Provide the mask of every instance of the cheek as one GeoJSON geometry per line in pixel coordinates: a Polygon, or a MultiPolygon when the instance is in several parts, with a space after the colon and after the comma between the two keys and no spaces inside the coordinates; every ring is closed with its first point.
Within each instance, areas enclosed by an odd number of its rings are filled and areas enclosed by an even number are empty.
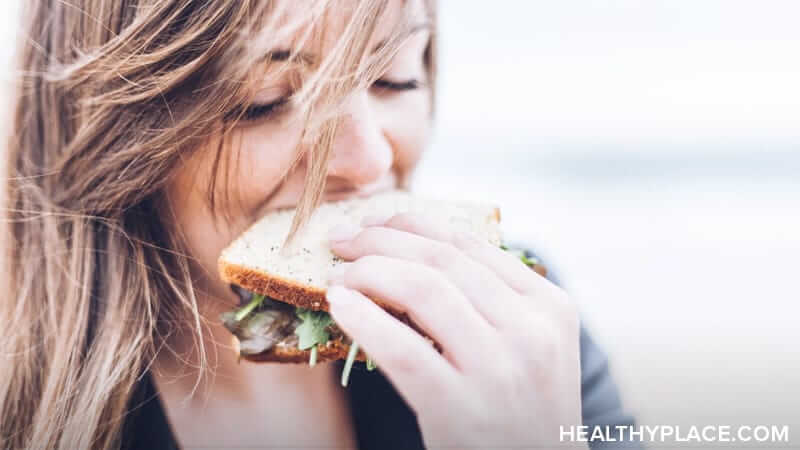
{"type": "Polygon", "coordinates": [[[210,282],[203,288],[218,296],[230,296],[229,292],[220,283],[216,283],[217,259],[223,248],[253,222],[251,216],[280,181],[281,176],[291,166],[301,131],[300,127],[289,124],[281,128],[270,125],[244,128],[236,132],[222,149],[221,165],[216,171],[222,175],[216,177],[215,212],[210,211],[208,199],[214,171],[214,160],[219,149],[219,141],[211,142],[196,151],[176,172],[165,193],[172,209],[175,225],[183,236],[189,253],[193,258],[201,279],[207,278],[210,282]]]}
{"type": "Polygon", "coordinates": [[[214,154],[217,150],[215,146],[208,145],[196,150],[192,156],[178,169],[165,191],[172,226],[180,236],[186,251],[191,257],[190,261],[194,279],[201,283],[201,289],[216,297],[223,297],[231,295],[219,286],[208,282],[216,272],[216,258],[232,235],[229,225],[215,226],[215,222],[207,200],[214,154]]]}
{"type": "Polygon", "coordinates": [[[283,177],[290,169],[295,161],[303,127],[301,123],[287,121],[283,123],[270,123],[243,128],[233,137],[229,150],[233,154],[231,170],[230,195],[240,209],[233,213],[239,216],[249,216],[257,212],[269,195],[278,185],[283,177]]]}
{"type": "Polygon", "coordinates": [[[411,172],[418,162],[429,141],[432,127],[429,93],[423,89],[419,91],[398,96],[389,100],[378,100],[379,106],[376,107],[376,111],[381,118],[382,128],[396,153],[396,164],[403,173],[411,172]]]}

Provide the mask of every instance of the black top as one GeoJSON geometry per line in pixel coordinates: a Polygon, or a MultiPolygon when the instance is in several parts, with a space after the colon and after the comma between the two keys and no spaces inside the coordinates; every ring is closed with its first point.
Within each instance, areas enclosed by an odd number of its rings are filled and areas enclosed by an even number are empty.
{"type": "MultiPolygon", "coordinates": [[[[385,377],[377,370],[370,372],[360,365],[353,367],[347,389],[359,448],[364,449],[408,450],[424,449],[422,438],[414,413],[385,377]]],[[[634,419],[623,409],[616,384],[610,374],[607,357],[591,338],[585,328],[581,327],[580,337],[582,414],[583,424],[589,427],[599,426],[634,425],[634,419]]],[[[145,374],[131,400],[131,413],[125,423],[122,439],[124,449],[180,449],[170,428],[165,412],[149,374],[145,374]]],[[[589,443],[592,449],[629,448],[640,448],[639,443],[623,442],[613,442],[609,438],[606,442],[594,441],[589,443]]],[[[612,427],[612,437],[616,435],[612,427]]]]}

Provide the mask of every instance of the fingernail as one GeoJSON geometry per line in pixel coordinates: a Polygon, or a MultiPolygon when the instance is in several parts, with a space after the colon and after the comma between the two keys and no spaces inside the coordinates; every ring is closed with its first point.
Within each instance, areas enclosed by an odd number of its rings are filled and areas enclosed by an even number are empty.
{"type": "Polygon", "coordinates": [[[326,293],[326,298],[328,302],[332,305],[337,306],[345,306],[351,304],[353,301],[353,294],[351,290],[346,288],[342,286],[337,285],[329,288],[326,293]]]}
{"type": "Polygon", "coordinates": [[[347,267],[350,263],[342,263],[335,266],[329,270],[328,275],[328,285],[337,284],[344,284],[344,274],[347,267]]]}
{"type": "Polygon", "coordinates": [[[367,215],[362,219],[361,224],[363,227],[374,226],[378,226],[386,224],[391,218],[394,214],[376,214],[372,215],[367,215]]]}
{"type": "Polygon", "coordinates": [[[352,239],[361,231],[361,227],[356,226],[352,224],[340,224],[330,229],[328,236],[330,241],[334,242],[338,242],[347,241],[352,239]]]}

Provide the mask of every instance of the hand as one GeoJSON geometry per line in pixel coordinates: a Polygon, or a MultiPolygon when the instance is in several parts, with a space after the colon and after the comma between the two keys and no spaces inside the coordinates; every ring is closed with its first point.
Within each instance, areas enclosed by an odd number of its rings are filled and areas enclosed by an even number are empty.
{"type": "Polygon", "coordinates": [[[560,443],[560,426],[581,425],[579,326],[577,311],[564,292],[523,264],[517,257],[470,234],[452,232],[443,225],[419,215],[408,213],[387,218],[366,218],[362,228],[340,227],[331,230],[331,250],[347,261],[332,271],[327,297],[334,320],[367,352],[416,412],[426,446],[462,448],[535,447],[548,448],[575,444],[560,443]],[[402,311],[442,346],[441,355],[428,341],[366,298],[374,297],[402,311]]]}

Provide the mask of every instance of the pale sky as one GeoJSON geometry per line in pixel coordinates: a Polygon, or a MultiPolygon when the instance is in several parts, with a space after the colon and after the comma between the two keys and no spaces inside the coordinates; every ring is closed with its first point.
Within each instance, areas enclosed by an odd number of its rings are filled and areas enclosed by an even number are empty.
{"type": "Polygon", "coordinates": [[[495,2],[448,0],[441,1],[441,16],[443,66],[441,116],[444,132],[483,129],[521,133],[534,137],[558,136],[582,138],[741,137],[790,139],[798,143],[800,124],[800,2],[789,0],[674,0],[560,1],[544,0],[495,2]]]}
{"type": "MultiPolygon", "coordinates": [[[[441,135],[516,136],[523,139],[628,140],[747,138],[800,142],[800,26],[800,2],[792,0],[538,0],[516,1],[442,0],[440,6],[442,72],[438,122],[441,135]]],[[[17,17],[15,0],[0,2],[0,58],[10,55],[17,17]]]]}

